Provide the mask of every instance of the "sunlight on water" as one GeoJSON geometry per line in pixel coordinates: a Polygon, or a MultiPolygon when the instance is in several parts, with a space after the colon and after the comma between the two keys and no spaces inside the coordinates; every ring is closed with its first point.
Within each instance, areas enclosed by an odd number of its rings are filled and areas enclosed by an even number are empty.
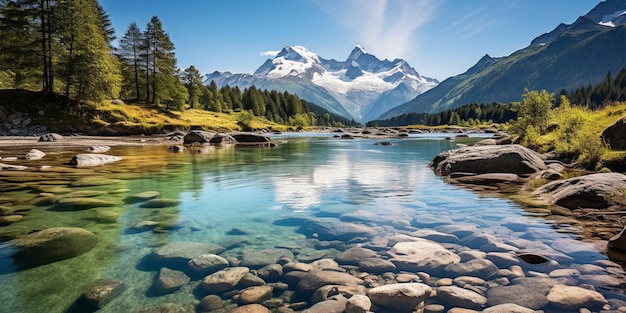
{"type": "MultiPolygon", "coordinates": [[[[98,312],[131,312],[165,303],[197,303],[201,298],[194,291],[202,277],[193,277],[192,282],[179,291],[164,295],[155,294],[152,284],[159,266],[146,258],[154,247],[177,241],[220,244],[227,249],[220,255],[238,258],[247,251],[287,246],[301,258],[321,252],[310,245],[312,240],[295,226],[276,223],[286,218],[329,217],[367,225],[385,237],[407,230],[431,229],[447,225],[461,225],[478,229],[490,235],[540,251],[547,247],[555,251],[554,258],[562,263],[588,263],[607,258],[594,248],[575,240],[575,235],[555,231],[551,222],[528,213],[508,200],[483,196],[445,183],[426,166],[440,151],[456,147],[453,142],[442,140],[442,135],[414,136],[408,139],[393,140],[395,145],[379,146],[372,140],[341,140],[325,137],[312,138],[281,135],[275,139],[285,141],[274,149],[246,147],[214,149],[202,154],[190,153],[175,154],[167,152],[165,147],[116,147],[109,153],[125,157],[122,162],[75,174],[50,174],[1,195],[26,213],[23,221],[0,227],[0,236],[6,240],[23,236],[33,231],[53,227],[82,227],[94,233],[100,238],[94,249],[80,256],[22,270],[11,269],[10,251],[1,248],[0,265],[4,268],[0,275],[0,312],[66,312],[87,286],[100,279],[120,279],[128,289],[98,312]],[[80,210],[61,210],[49,203],[23,204],[28,200],[36,198],[41,189],[49,189],[58,196],[74,191],[102,191],[95,198],[112,202],[111,207],[80,210]],[[150,207],[141,202],[128,202],[129,196],[155,190],[161,199],[169,199],[176,204],[150,207]],[[115,183],[80,187],[71,185],[85,175],[113,179],[115,183]]],[[[73,153],[58,151],[53,166],[58,166],[73,153]]],[[[332,258],[341,251],[326,247],[322,255],[332,258]]],[[[23,153],[17,149],[1,151],[4,155],[23,153]]],[[[7,177],[0,176],[6,186],[12,185],[7,177]]]]}

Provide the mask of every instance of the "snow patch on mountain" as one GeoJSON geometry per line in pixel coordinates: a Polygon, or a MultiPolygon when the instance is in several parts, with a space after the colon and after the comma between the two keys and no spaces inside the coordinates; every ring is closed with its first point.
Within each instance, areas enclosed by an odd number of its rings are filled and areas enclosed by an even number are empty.
{"type": "Polygon", "coordinates": [[[296,92],[301,98],[313,102],[319,102],[319,94],[329,94],[342,108],[331,108],[335,112],[347,111],[351,118],[361,121],[377,118],[379,114],[393,105],[399,105],[436,86],[439,82],[435,79],[422,76],[404,60],[396,59],[392,61],[379,59],[365,50],[362,46],[358,45],[353,49],[345,61],[327,60],[301,46],[286,46],[272,59],[268,59],[252,74],[236,74],[215,72],[206,76],[206,82],[215,81],[220,87],[225,84],[236,85],[243,89],[254,83],[258,87],[271,85],[292,92],[296,92]],[[316,87],[323,90],[312,94],[302,91],[302,83],[307,85],[306,90],[311,91],[316,87]],[[382,102],[386,108],[378,108],[382,102]]]}

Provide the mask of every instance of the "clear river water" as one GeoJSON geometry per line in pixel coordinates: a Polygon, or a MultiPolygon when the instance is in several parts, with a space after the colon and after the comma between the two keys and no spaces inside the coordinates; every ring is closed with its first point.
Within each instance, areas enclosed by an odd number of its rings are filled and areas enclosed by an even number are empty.
{"type": "MultiPolygon", "coordinates": [[[[48,156],[36,161],[19,160],[11,162],[30,166],[22,175],[0,171],[0,206],[9,207],[24,219],[0,228],[0,312],[77,312],[73,304],[87,287],[100,279],[115,279],[123,282],[127,289],[98,312],[133,312],[167,303],[196,304],[206,295],[198,291],[202,277],[191,275],[191,282],[174,292],[162,295],[153,286],[159,267],[147,258],[155,247],[174,242],[197,242],[219,244],[225,248],[221,256],[239,259],[248,251],[278,248],[290,250],[297,260],[308,263],[321,258],[333,258],[345,248],[360,245],[373,247],[395,235],[427,230],[441,231],[462,227],[502,244],[490,251],[521,250],[546,255],[560,264],[554,268],[573,269],[592,264],[603,272],[584,281],[574,279],[571,284],[589,284],[607,298],[625,301],[624,288],[599,277],[613,277],[621,281],[621,269],[612,266],[595,245],[581,241],[578,230],[567,225],[558,225],[541,214],[524,208],[505,198],[480,194],[448,183],[436,176],[427,165],[440,152],[458,147],[456,142],[445,140],[446,134],[413,135],[404,139],[384,139],[394,145],[375,145],[382,140],[366,139],[345,140],[332,138],[332,134],[284,134],[271,136],[281,144],[271,149],[245,146],[212,148],[202,153],[171,153],[163,146],[126,147],[114,146],[107,154],[124,157],[122,161],[90,169],[75,169],[62,165],[83,148],[40,147],[48,156]],[[14,262],[8,247],[9,240],[50,227],[80,227],[96,234],[99,240],[93,249],[79,256],[33,267],[22,267],[14,262]],[[321,245],[314,231],[306,232],[290,222],[308,218],[330,218],[367,227],[376,235],[369,238],[357,238],[321,245]],[[59,200],[68,195],[79,195],[114,203],[105,207],[70,209],[58,205],[59,200]],[[158,192],[160,198],[170,199],[173,204],[147,208],[140,202],[127,201],[130,196],[144,192],[158,192]]],[[[0,148],[0,157],[23,156],[31,147],[0,148]]],[[[443,246],[458,253],[465,250],[480,250],[484,245],[473,246],[469,241],[461,246],[442,241],[443,246]]],[[[541,269],[526,270],[528,276],[540,276],[541,269]]]]}

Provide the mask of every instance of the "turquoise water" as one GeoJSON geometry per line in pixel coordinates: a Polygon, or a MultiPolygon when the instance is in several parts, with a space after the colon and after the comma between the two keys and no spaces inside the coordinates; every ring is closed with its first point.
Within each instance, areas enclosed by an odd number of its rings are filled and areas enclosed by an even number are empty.
{"type": "MultiPolygon", "coordinates": [[[[282,226],[281,219],[308,217],[335,217],[372,227],[382,239],[400,233],[452,224],[474,227],[507,243],[533,242],[539,251],[550,246],[563,267],[591,263],[607,258],[594,247],[578,241],[577,230],[555,225],[538,214],[527,211],[509,200],[482,195],[447,183],[434,175],[427,165],[439,152],[457,147],[456,143],[444,139],[445,135],[414,135],[406,139],[391,139],[394,145],[375,145],[379,140],[368,139],[340,140],[325,134],[318,135],[274,135],[281,144],[273,148],[237,147],[213,148],[203,153],[170,153],[162,146],[130,147],[114,147],[108,154],[123,156],[125,160],[83,172],[55,172],[2,193],[6,205],[26,210],[23,221],[0,227],[2,238],[15,238],[36,230],[60,226],[82,227],[98,235],[99,239],[94,249],[80,256],[28,269],[13,268],[11,257],[0,258],[0,265],[5,268],[0,274],[0,312],[66,312],[87,286],[100,279],[117,279],[124,282],[128,289],[98,312],[131,312],[165,303],[196,304],[201,299],[196,290],[201,277],[192,277],[192,282],[175,293],[159,296],[151,287],[158,268],[145,258],[154,247],[171,242],[183,241],[221,244],[228,247],[221,256],[239,258],[245,251],[287,246],[303,261],[323,257],[332,258],[341,251],[334,248],[317,249],[309,237],[298,232],[298,226],[282,226]],[[55,210],[53,206],[23,204],[43,190],[59,195],[78,190],[94,190],[106,193],[95,197],[117,203],[112,207],[75,211],[55,210]],[[164,198],[180,200],[178,205],[162,208],[143,208],[140,203],[126,203],[129,196],[146,191],[156,191],[164,198]],[[113,184],[78,187],[71,184],[84,176],[114,179],[113,184]],[[138,227],[139,222],[154,221],[158,226],[138,227]],[[100,217],[104,211],[114,216],[105,222],[100,217]]],[[[60,168],[76,152],[69,149],[46,151],[49,155],[48,159],[26,162],[31,169],[44,164],[60,168]]],[[[23,148],[0,150],[0,156],[20,155],[29,149],[23,148]]],[[[623,289],[598,285],[598,289],[608,290],[612,294],[623,294],[623,289]]],[[[5,186],[16,183],[1,175],[5,186]]]]}

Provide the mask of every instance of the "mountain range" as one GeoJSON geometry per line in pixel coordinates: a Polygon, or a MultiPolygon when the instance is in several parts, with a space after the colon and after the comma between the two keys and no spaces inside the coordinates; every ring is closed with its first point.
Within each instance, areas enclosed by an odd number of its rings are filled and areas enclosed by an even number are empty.
{"type": "Polygon", "coordinates": [[[268,59],[252,74],[235,74],[228,72],[214,72],[205,76],[205,84],[213,81],[220,87],[227,85],[245,88],[253,85],[261,89],[273,89],[297,94],[301,98],[319,105],[331,112],[363,122],[376,118],[386,111],[436,86],[439,82],[435,79],[422,76],[403,59],[381,60],[367,52],[360,45],[354,48],[345,61],[340,61],[325,59],[303,47],[298,45],[285,47],[272,59],[268,59]]]}
{"type": "Polygon", "coordinates": [[[464,73],[448,78],[435,87],[419,95],[407,103],[395,107],[381,115],[378,119],[384,119],[411,112],[438,112],[471,103],[483,103],[520,101],[525,89],[534,90],[544,90],[557,93],[564,89],[570,91],[576,88],[601,82],[609,72],[615,74],[626,67],[626,0],[608,0],[600,3],[586,15],[580,17],[572,24],[560,24],[554,30],[536,37],[528,47],[521,49],[506,57],[494,58],[486,55],[474,66],[464,73]]]}
{"type": "Polygon", "coordinates": [[[525,48],[516,51],[509,56],[496,58],[486,54],[473,66],[464,73],[450,77],[441,82],[421,75],[403,59],[381,60],[357,45],[344,62],[325,59],[301,46],[286,46],[273,59],[268,59],[252,74],[235,74],[228,72],[215,72],[205,76],[205,84],[213,81],[220,87],[227,85],[245,88],[253,85],[261,89],[272,89],[293,93],[334,113],[361,122],[377,119],[384,119],[411,112],[438,112],[471,103],[513,102],[520,101],[525,90],[545,90],[556,93],[564,89],[568,91],[601,82],[609,72],[616,73],[626,66],[626,0],[607,0],[600,3],[589,12],[571,24],[560,24],[553,30],[537,37],[525,48]]]}

